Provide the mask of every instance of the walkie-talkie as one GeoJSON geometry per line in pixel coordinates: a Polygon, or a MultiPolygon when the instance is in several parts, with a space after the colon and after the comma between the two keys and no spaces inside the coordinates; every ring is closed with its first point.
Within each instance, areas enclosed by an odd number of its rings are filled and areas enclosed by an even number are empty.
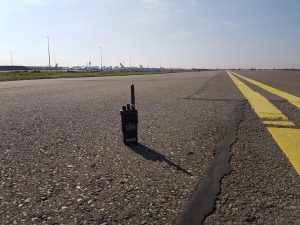
{"type": "Polygon", "coordinates": [[[138,141],[138,133],[137,129],[138,121],[138,113],[136,109],[135,108],[135,93],[134,86],[135,85],[131,84],[131,104],[127,104],[127,106],[123,106],[121,111],[120,112],[121,116],[123,139],[124,144],[128,144],[137,143],[138,141]]]}

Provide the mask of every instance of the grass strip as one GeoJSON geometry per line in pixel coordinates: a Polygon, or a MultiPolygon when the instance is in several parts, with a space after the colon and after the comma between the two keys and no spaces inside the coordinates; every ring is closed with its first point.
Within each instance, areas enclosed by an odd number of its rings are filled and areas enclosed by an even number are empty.
{"type": "Polygon", "coordinates": [[[59,71],[55,71],[25,72],[0,72],[0,81],[7,81],[22,80],[43,79],[47,79],[68,78],[91,77],[95,77],[116,76],[141,75],[161,74],[166,73],[174,73],[179,72],[181,71],[169,70],[162,70],[160,71],[101,71],[93,72],[86,71],[75,72],[59,71]]]}

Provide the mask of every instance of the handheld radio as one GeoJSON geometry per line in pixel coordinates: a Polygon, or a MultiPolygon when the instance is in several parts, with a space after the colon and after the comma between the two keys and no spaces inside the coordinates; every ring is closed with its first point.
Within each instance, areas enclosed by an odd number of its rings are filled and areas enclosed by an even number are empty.
{"type": "Polygon", "coordinates": [[[135,85],[131,84],[131,104],[127,104],[127,106],[123,106],[121,112],[120,110],[121,117],[123,140],[124,144],[138,143],[138,133],[137,129],[138,119],[138,113],[136,109],[135,108],[135,93],[134,86],[135,85]]]}

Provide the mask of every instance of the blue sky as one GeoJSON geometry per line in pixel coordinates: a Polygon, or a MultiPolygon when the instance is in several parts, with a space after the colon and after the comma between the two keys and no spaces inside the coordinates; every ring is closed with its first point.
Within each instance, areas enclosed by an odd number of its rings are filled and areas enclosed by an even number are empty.
{"type": "Polygon", "coordinates": [[[1,0],[0,17],[0,65],[10,65],[10,51],[13,50],[13,60],[15,65],[47,65],[48,61],[46,35],[50,36],[51,61],[54,66],[54,54],[60,66],[86,65],[90,60],[93,65],[100,65],[100,55],[99,46],[102,47],[104,65],[117,65],[121,62],[128,66],[130,52],[132,56],[132,65],[148,65],[148,56],[151,66],[159,67],[160,63],[163,67],[206,68],[254,67],[261,68],[286,67],[300,67],[300,12],[300,0],[183,0],[36,0],[1,0]]]}

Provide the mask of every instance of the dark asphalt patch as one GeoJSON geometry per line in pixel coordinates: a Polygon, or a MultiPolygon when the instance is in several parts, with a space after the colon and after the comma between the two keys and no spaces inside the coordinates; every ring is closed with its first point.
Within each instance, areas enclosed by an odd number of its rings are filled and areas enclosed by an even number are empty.
{"type": "Polygon", "coordinates": [[[227,73],[224,70],[216,75],[207,80],[205,84],[198,90],[196,91],[191,95],[186,98],[186,99],[195,100],[203,100],[215,102],[223,101],[232,102],[244,101],[245,99],[243,95],[237,90],[235,85],[229,77],[227,73]]]}
{"type": "Polygon", "coordinates": [[[174,224],[177,225],[197,225],[202,224],[206,217],[210,214],[214,212],[215,206],[215,202],[221,190],[221,184],[222,178],[226,175],[230,173],[230,163],[231,153],[230,151],[231,145],[235,143],[236,139],[236,131],[239,124],[242,118],[242,111],[239,104],[238,104],[232,116],[231,120],[224,138],[217,146],[215,155],[208,169],[207,175],[200,182],[197,187],[195,192],[192,196],[189,202],[185,208],[182,213],[176,220],[174,224]]]}
{"type": "Polygon", "coordinates": [[[196,95],[197,96],[200,95],[207,87],[211,82],[212,84],[212,80],[213,82],[215,78],[216,77],[224,74],[221,72],[219,73],[218,73],[215,75],[207,79],[207,81],[203,84],[205,85],[203,85],[191,95],[185,98],[188,99],[194,99],[196,95]]]}
{"type": "Polygon", "coordinates": [[[222,191],[218,197],[215,212],[206,218],[203,224],[212,225],[235,224],[243,225],[254,224],[264,224],[269,225],[280,224],[300,224],[300,194],[299,177],[287,158],[282,151],[276,144],[271,136],[266,129],[266,127],[251,108],[250,104],[246,103],[243,109],[243,118],[238,128],[237,133],[238,140],[231,148],[232,155],[231,162],[231,173],[222,180],[222,191]]]}

